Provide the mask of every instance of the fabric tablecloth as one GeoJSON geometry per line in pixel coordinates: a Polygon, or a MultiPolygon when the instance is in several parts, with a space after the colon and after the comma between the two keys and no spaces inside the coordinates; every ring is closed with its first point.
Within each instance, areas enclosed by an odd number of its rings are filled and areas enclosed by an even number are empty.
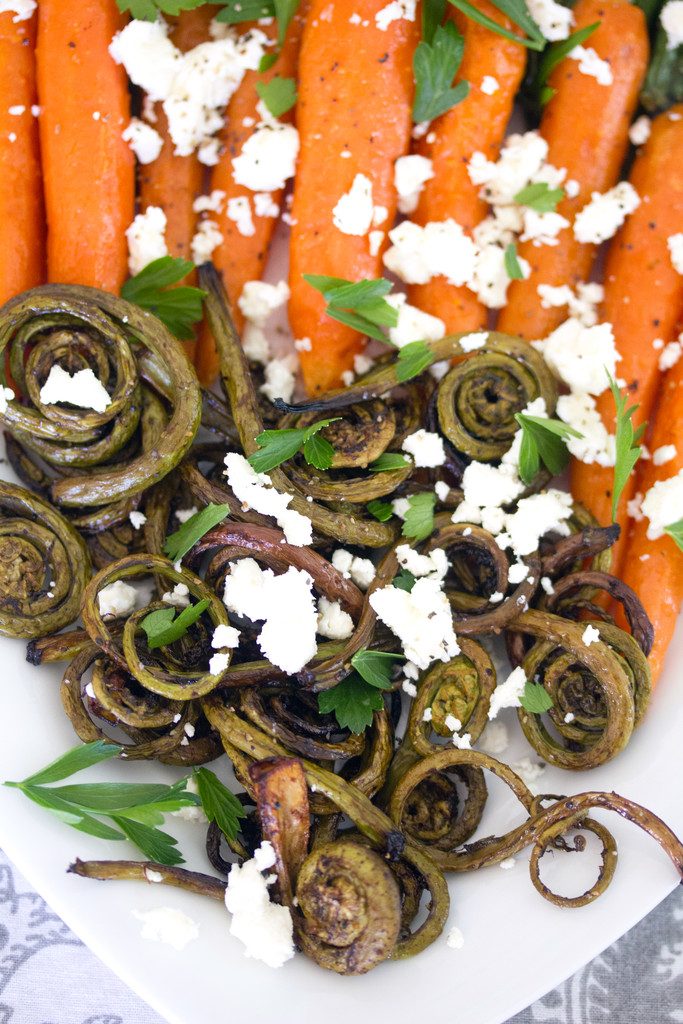
{"type": "MultiPolygon", "coordinates": [[[[163,1020],[92,954],[44,902],[0,851],[0,1024],[164,1024],[163,1020]]],[[[683,1024],[683,887],[679,887],[672,895],[626,935],[567,982],[515,1017],[510,1024],[631,1024],[683,1024]]]]}

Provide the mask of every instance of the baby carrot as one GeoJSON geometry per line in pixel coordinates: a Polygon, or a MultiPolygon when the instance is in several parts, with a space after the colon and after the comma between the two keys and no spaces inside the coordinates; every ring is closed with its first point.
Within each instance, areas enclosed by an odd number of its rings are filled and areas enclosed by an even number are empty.
{"type": "Polygon", "coordinates": [[[386,5],[383,0],[359,0],[352,5],[313,0],[304,33],[301,50],[297,118],[301,143],[294,190],[290,252],[290,322],[296,339],[310,338],[311,350],[300,354],[306,388],[311,395],[339,384],[342,372],[352,368],[354,355],[361,350],[362,338],[356,331],[325,316],[325,299],[302,278],[306,272],[355,280],[382,276],[382,253],[372,245],[369,235],[347,234],[334,225],[332,212],[341,198],[350,190],[358,174],[372,182],[372,201],[376,212],[374,228],[386,232],[392,224],[397,204],[393,178],[395,160],[408,150],[413,92],[412,58],[419,32],[417,24],[401,17],[390,22],[383,31],[375,18],[386,5]]]}
{"type": "MultiPolygon", "coordinates": [[[[592,192],[604,192],[616,183],[626,153],[629,127],[647,65],[649,48],[646,20],[640,8],[626,0],[579,0],[573,9],[577,29],[600,21],[600,26],[586,42],[610,67],[614,82],[608,86],[599,83],[596,78],[580,72],[577,61],[565,57],[550,76],[549,85],[556,90],[546,107],[539,130],[549,145],[548,161],[556,167],[567,169],[566,179],[578,183],[578,194],[566,197],[557,205],[557,212],[572,222],[578,211],[590,201],[592,192]]],[[[538,294],[538,284],[573,285],[588,278],[595,255],[595,246],[578,242],[570,227],[559,234],[557,246],[536,246],[530,241],[519,246],[519,253],[531,266],[530,277],[512,283],[508,292],[508,303],[501,313],[497,329],[529,339],[542,339],[561,322],[566,312],[560,308],[542,308],[538,294]]]]}
{"type": "Polygon", "coordinates": [[[0,168],[0,305],[18,293],[44,281],[44,257],[45,233],[36,112],[35,58],[34,54],[35,18],[17,21],[12,10],[0,14],[0,168]]]}
{"type": "MultiPolygon", "coordinates": [[[[226,193],[221,212],[210,214],[218,225],[224,241],[212,253],[213,263],[221,273],[230,301],[237,330],[241,331],[244,321],[237,302],[246,282],[261,279],[285,190],[277,190],[271,193],[270,211],[258,216],[254,206],[254,191],[234,181],[232,160],[240,154],[245,143],[252,135],[261,117],[257,107],[261,99],[255,88],[258,82],[267,83],[275,77],[295,78],[306,5],[302,4],[297,14],[290,23],[284,43],[276,62],[270,70],[264,73],[248,71],[231,99],[226,112],[226,123],[222,134],[223,152],[211,175],[211,189],[226,193]],[[253,234],[242,234],[236,220],[230,217],[230,201],[237,199],[249,204],[253,234]]],[[[204,325],[199,339],[196,360],[198,374],[203,385],[211,384],[218,372],[219,363],[213,338],[208,326],[204,325]]],[[[274,41],[277,34],[277,25],[258,27],[274,41]]],[[[292,118],[285,113],[279,120],[286,121],[292,118]]]]}
{"type": "Polygon", "coordinates": [[[57,282],[86,284],[117,292],[127,275],[127,249],[125,231],[134,215],[134,156],[121,135],[129,120],[129,97],[125,70],[116,64],[107,51],[113,36],[123,23],[114,0],[41,0],[39,7],[37,57],[39,102],[41,106],[40,135],[48,229],[48,280],[57,282]]]}
{"type": "MultiPolygon", "coordinates": [[[[629,178],[641,199],[641,204],[628,218],[610,245],[605,268],[605,295],[600,318],[613,324],[616,346],[622,360],[617,365],[618,376],[626,381],[630,403],[639,405],[633,421],[639,424],[650,417],[661,374],[658,367],[662,346],[653,347],[654,341],[669,342],[674,334],[683,303],[683,278],[673,266],[667,242],[668,237],[683,231],[683,119],[683,104],[655,119],[649,141],[638,153],[629,178]]],[[[571,485],[574,496],[588,506],[602,524],[611,521],[612,469],[575,462],[571,472],[571,485]]],[[[628,522],[625,504],[636,490],[633,475],[625,487],[617,519],[622,526],[622,539],[613,549],[612,571],[619,574],[628,522]]],[[[598,409],[611,430],[614,422],[614,403],[608,391],[598,399],[598,409]]]]}
{"type": "MultiPolygon", "coordinates": [[[[475,150],[483,152],[487,159],[495,162],[512,111],[512,107],[525,69],[526,53],[524,48],[450,8],[450,16],[464,36],[464,55],[457,77],[470,83],[470,90],[467,98],[433,122],[427,138],[420,144],[418,152],[432,160],[433,177],[425,183],[417,208],[411,219],[421,224],[452,218],[469,232],[486,216],[487,206],[478,196],[479,187],[472,184],[466,166],[475,150]],[[491,94],[481,89],[485,76],[495,79],[497,89],[491,94]]],[[[408,291],[409,302],[444,321],[447,333],[484,327],[488,318],[486,308],[468,288],[454,286],[441,276],[421,285],[411,286],[408,291]]],[[[476,0],[472,6],[510,30],[514,26],[487,0],[476,0]]]]}

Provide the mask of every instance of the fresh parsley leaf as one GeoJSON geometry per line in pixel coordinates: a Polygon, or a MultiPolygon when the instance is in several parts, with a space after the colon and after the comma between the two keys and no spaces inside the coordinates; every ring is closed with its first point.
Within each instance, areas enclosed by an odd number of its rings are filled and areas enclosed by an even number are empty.
{"type": "Polygon", "coordinates": [[[562,421],[555,419],[534,416],[524,413],[519,413],[514,416],[522,431],[522,437],[519,460],[519,475],[525,484],[530,484],[538,472],[542,462],[553,475],[558,475],[564,470],[569,460],[569,454],[565,442],[568,437],[582,438],[582,434],[562,421]]]}
{"type": "Polygon", "coordinates": [[[183,558],[200,539],[229,515],[229,506],[225,504],[217,504],[211,503],[203,509],[194,514],[181,525],[178,530],[168,536],[164,544],[164,552],[171,561],[175,562],[183,558]]]}
{"type": "Polygon", "coordinates": [[[396,660],[405,660],[403,655],[385,652],[373,651],[363,648],[356,652],[351,659],[351,664],[361,677],[372,686],[382,689],[391,688],[391,680],[392,662],[396,660]]]}
{"type": "Polygon", "coordinates": [[[386,522],[393,516],[393,508],[390,502],[374,499],[369,502],[366,507],[369,513],[376,519],[381,522],[386,522]]]}
{"type": "Polygon", "coordinates": [[[290,428],[265,430],[255,438],[258,448],[247,460],[257,473],[266,473],[288,460],[301,451],[308,463],[322,470],[330,468],[334,454],[332,446],[326,439],[315,436],[339,417],[319,421],[305,428],[290,428]]]}
{"type": "Polygon", "coordinates": [[[413,106],[413,120],[417,123],[431,121],[465,99],[469,92],[469,83],[462,81],[452,88],[452,82],[461,64],[464,48],[464,39],[452,21],[435,28],[431,41],[422,40],[417,46],[413,58],[413,66],[415,82],[415,96],[413,106]]]}
{"type": "Polygon", "coordinates": [[[299,6],[299,0],[273,0],[273,4],[278,26],[278,46],[282,47],[288,27],[299,6]]]}
{"type": "Polygon", "coordinates": [[[468,0],[449,0],[450,3],[468,17],[499,35],[521,45],[533,50],[540,51],[544,48],[546,41],[538,26],[531,16],[524,0],[492,0],[494,6],[509,17],[511,21],[525,32],[527,36],[520,36],[510,31],[472,5],[468,0]]]}
{"type": "Polygon", "coordinates": [[[263,17],[275,17],[275,6],[272,0],[227,0],[224,5],[216,15],[217,21],[229,24],[237,24],[246,21],[256,21],[263,17]]]}
{"type": "Polygon", "coordinates": [[[401,568],[398,574],[392,579],[392,585],[397,588],[405,591],[409,593],[411,592],[416,582],[416,577],[405,568],[401,568]]]}
{"type": "Polygon", "coordinates": [[[535,82],[534,89],[542,106],[554,95],[555,90],[547,85],[548,78],[557,65],[577,46],[582,45],[592,34],[600,26],[601,22],[596,22],[578,30],[565,39],[553,43],[545,49],[539,61],[535,82]]]}
{"type": "Polygon", "coordinates": [[[683,550],[683,519],[664,527],[664,532],[671,537],[680,549],[683,550]]]}
{"type": "Polygon", "coordinates": [[[389,452],[384,452],[367,467],[372,472],[385,472],[403,469],[410,465],[409,460],[403,455],[399,453],[389,452]]]}
{"type": "Polygon", "coordinates": [[[514,197],[515,202],[541,213],[554,212],[558,203],[564,196],[564,190],[560,188],[551,189],[547,182],[534,182],[524,187],[514,197]]]}
{"type": "Polygon", "coordinates": [[[428,43],[431,43],[435,32],[437,28],[443,21],[447,4],[447,0],[423,0],[422,5],[421,25],[422,39],[428,43]]]}
{"type": "Polygon", "coordinates": [[[207,0],[116,0],[117,6],[122,13],[129,12],[134,19],[140,20],[155,21],[160,13],[172,16],[176,16],[182,12],[196,9],[204,5],[207,0]]]}
{"type": "Polygon", "coordinates": [[[123,834],[84,811],[79,810],[53,794],[50,788],[25,784],[15,784],[27,798],[41,807],[50,811],[61,821],[77,830],[96,837],[111,840],[121,840],[125,838],[123,834]]]}
{"type": "Polygon", "coordinates": [[[638,443],[645,429],[645,423],[635,430],[631,419],[639,406],[627,406],[627,400],[610,374],[608,373],[609,384],[615,402],[616,410],[615,460],[612,499],[612,519],[616,520],[618,506],[623,490],[630,475],[642,453],[642,448],[638,443]]]}
{"type": "Polygon", "coordinates": [[[513,242],[508,245],[505,251],[504,264],[507,275],[511,280],[524,280],[524,273],[518,257],[516,244],[513,242]]]}
{"type": "Polygon", "coordinates": [[[356,673],[353,673],[333,688],[318,693],[318,708],[321,714],[334,713],[340,728],[347,728],[355,734],[359,734],[372,724],[374,712],[379,711],[384,707],[384,701],[381,693],[375,686],[371,686],[356,673]]]}
{"type": "Polygon", "coordinates": [[[159,609],[150,613],[141,620],[140,625],[147,637],[147,646],[151,650],[174,643],[184,635],[190,627],[199,619],[210,603],[208,599],[203,599],[195,604],[191,604],[183,609],[176,618],[176,608],[172,606],[168,608],[159,609]]]}
{"type": "Polygon", "coordinates": [[[409,506],[406,512],[402,528],[402,535],[418,541],[426,539],[434,530],[434,508],[437,496],[431,491],[413,494],[408,499],[409,506]]]}
{"type": "Polygon", "coordinates": [[[531,682],[527,680],[523,693],[520,698],[520,703],[523,708],[530,713],[541,714],[552,708],[554,703],[552,698],[544,688],[543,686],[531,682]]]}
{"type": "Polygon", "coordinates": [[[295,79],[275,76],[269,82],[256,82],[256,91],[272,115],[277,119],[296,105],[297,95],[295,79]]]}
{"type": "Polygon", "coordinates": [[[326,315],[380,341],[387,341],[386,336],[380,327],[394,327],[398,322],[398,310],[383,299],[391,291],[392,283],[384,279],[366,279],[356,282],[320,275],[303,274],[304,280],[321,293],[327,302],[326,315]]]}
{"type": "Polygon", "coordinates": [[[119,755],[124,748],[120,745],[100,740],[88,743],[77,745],[53,761],[44,768],[23,780],[27,784],[42,785],[60,781],[86,768],[119,755]]]}
{"type": "Polygon", "coordinates": [[[403,382],[410,380],[424,372],[434,361],[434,354],[425,341],[418,340],[409,343],[399,349],[396,366],[396,376],[398,381],[403,382]]]}
{"type": "Polygon", "coordinates": [[[165,865],[172,866],[182,863],[184,859],[179,850],[175,849],[178,841],[171,835],[157,828],[112,814],[112,819],[121,829],[129,840],[135,845],[151,860],[165,865]]]}
{"type": "Polygon", "coordinates": [[[213,772],[201,766],[194,771],[194,777],[202,807],[208,819],[216,823],[225,836],[229,839],[234,840],[239,830],[239,821],[246,816],[246,812],[237,798],[218,778],[213,772]]]}
{"type": "Polygon", "coordinates": [[[193,327],[202,317],[202,302],[207,292],[192,286],[184,286],[172,287],[194,269],[194,264],[190,261],[165,255],[151,262],[137,274],[125,282],[121,289],[121,297],[156,315],[178,339],[187,340],[193,337],[193,327]]]}

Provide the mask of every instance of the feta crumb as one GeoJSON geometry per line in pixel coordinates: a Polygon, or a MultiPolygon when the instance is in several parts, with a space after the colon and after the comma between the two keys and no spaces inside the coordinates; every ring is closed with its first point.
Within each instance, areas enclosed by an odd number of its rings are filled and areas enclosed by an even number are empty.
{"type": "Polygon", "coordinates": [[[122,134],[123,141],[128,142],[138,161],[144,165],[151,163],[157,159],[163,146],[163,139],[155,129],[143,121],[134,117],[122,134]]]}
{"type": "Polygon", "coordinates": [[[660,22],[665,30],[667,38],[667,49],[671,50],[683,44],[683,0],[670,0],[663,7],[660,14],[660,22]]]}
{"type": "Polygon", "coordinates": [[[312,525],[309,518],[288,507],[293,499],[293,495],[280,493],[272,486],[270,478],[267,474],[257,474],[243,455],[232,452],[227,454],[224,461],[227,468],[225,472],[229,484],[235,495],[246,507],[265,515],[273,517],[284,532],[288,543],[298,546],[304,546],[312,542],[312,525]]]}
{"type": "Polygon", "coordinates": [[[411,213],[417,208],[420,194],[426,182],[434,176],[432,160],[417,153],[397,158],[394,167],[394,184],[397,192],[399,212],[407,214],[411,213]]]}
{"type": "Polygon", "coordinates": [[[137,593],[134,587],[122,581],[118,580],[102,588],[98,593],[98,607],[101,617],[128,617],[136,608],[137,593]]]}
{"type": "Polygon", "coordinates": [[[321,636],[334,640],[346,639],[352,635],[354,630],[354,624],[350,615],[343,610],[339,601],[331,601],[322,595],[318,601],[317,633],[321,636]]]}
{"type": "Polygon", "coordinates": [[[517,666],[503,682],[499,682],[492,694],[488,714],[489,721],[495,719],[501,709],[509,707],[521,707],[520,699],[523,693],[527,680],[523,667],[517,666]]]}
{"type": "Polygon", "coordinates": [[[294,176],[299,147],[299,137],[297,129],[290,124],[282,123],[272,118],[259,123],[256,130],[245,142],[239,155],[232,159],[234,181],[258,193],[273,192],[285,187],[288,180],[294,176]]]}
{"type": "Polygon", "coordinates": [[[368,238],[368,242],[369,252],[371,256],[376,256],[379,252],[384,241],[386,234],[384,231],[378,230],[369,231],[368,238]]]}
{"type": "Polygon", "coordinates": [[[253,280],[245,283],[238,301],[239,308],[246,319],[260,326],[264,325],[271,313],[283,306],[288,299],[290,294],[287,282],[283,279],[274,285],[263,281],[253,280]]]}
{"type": "Polygon", "coordinates": [[[488,601],[492,604],[500,603],[504,599],[504,595],[501,591],[496,591],[491,594],[488,601]]]}
{"type": "Polygon", "coordinates": [[[227,653],[221,652],[212,655],[209,660],[209,674],[216,676],[221,674],[229,667],[230,657],[227,653]]]}
{"type": "Polygon", "coordinates": [[[406,657],[421,669],[426,669],[433,660],[447,662],[460,651],[453,629],[453,619],[448,599],[441,589],[441,581],[425,577],[417,580],[410,593],[390,585],[374,591],[370,596],[370,603],[380,619],[401,641],[406,657]]]}
{"type": "Polygon", "coordinates": [[[586,627],[582,635],[582,641],[585,646],[589,646],[593,643],[600,640],[600,633],[598,629],[589,624],[586,627]]]}
{"type": "Polygon", "coordinates": [[[432,707],[430,706],[424,710],[422,717],[422,721],[428,723],[432,721],[433,713],[432,707]]]}
{"type": "Polygon", "coordinates": [[[189,589],[187,585],[181,582],[176,584],[172,591],[165,592],[162,596],[162,602],[171,606],[182,608],[188,607],[190,603],[189,593],[189,589]]]}
{"type": "Polygon", "coordinates": [[[614,80],[609,62],[601,58],[593,48],[579,45],[571,50],[567,56],[579,63],[579,71],[583,74],[595,78],[599,85],[611,86],[614,80]]]}
{"type": "Polygon", "coordinates": [[[629,182],[623,181],[604,193],[592,192],[591,200],[577,215],[574,222],[574,233],[577,240],[583,243],[600,244],[613,236],[629,214],[639,207],[641,201],[636,191],[629,182]]]}
{"type": "Polygon", "coordinates": [[[674,476],[656,482],[646,493],[641,506],[642,513],[649,521],[647,532],[648,539],[655,540],[664,535],[665,527],[683,518],[683,470],[674,476]]]}
{"type": "Polygon", "coordinates": [[[668,343],[661,352],[658,362],[659,369],[663,372],[673,367],[679,360],[683,351],[680,340],[676,340],[668,343]]]}
{"type": "Polygon", "coordinates": [[[606,322],[587,328],[577,319],[569,317],[542,342],[535,343],[535,347],[540,349],[547,364],[555,376],[566,384],[572,392],[581,392],[599,397],[609,386],[607,371],[612,377],[616,376],[616,364],[621,358],[616,348],[612,325],[606,322]]]}
{"type": "Polygon", "coordinates": [[[198,266],[210,260],[215,249],[224,241],[224,237],[219,228],[217,222],[211,219],[204,219],[199,223],[196,231],[191,241],[191,259],[198,266]]]}
{"type": "Polygon", "coordinates": [[[488,332],[484,331],[480,332],[474,332],[466,335],[460,339],[460,346],[464,352],[470,352],[485,346],[488,340],[488,332]]]}
{"type": "Polygon", "coordinates": [[[7,403],[16,397],[12,388],[0,384],[0,414],[6,413],[7,409],[7,403]]]}
{"type": "Polygon", "coordinates": [[[679,274],[683,274],[683,233],[677,233],[667,237],[667,245],[670,253],[671,261],[674,267],[679,274]]]}
{"type": "Polygon", "coordinates": [[[463,948],[465,940],[462,931],[456,926],[452,926],[449,931],[446,938],[446,943],[449,948],[458,950],[463,948]]]}
{"type": "Polygon", "coordinates": [[[555,589],[552,580],[549,576],[542,576],[540,579],[540,583],[543,590],[547,595],[551,595],[555,593],[555,589]]]}
{"type": "Polygon", "coordinates": [[[344,549],[336,549],[332,556],[332,565],[347,578],[351,578],[360,589],[365,590],[370,586],[376,575],[375,565],[368,559],[355,556],[344,549]]]}
{"type": "Polygon", "coordinates": [[[451,283],[458,286],[464,285],[472,279],[475,267],[476,249],[474,242],[452,218],[437,222],[430,222],[423,226],[406,220],[388,232],[392,245],[383,255],[383,264],[405,282],[411,284],[424,284],[434,276],[443,275],[451,283]]]}
{"type": "Polygon", "coordinates": [[[563,721],[567,724],[569,724],[574,721],[575,717],[574,713],[568,712],[564,717],[563,721]]]}
{"type": "Polygon", "coordinates": [[[177,509],[175,512],[175,516],[182,525],[189,520],[194,515],[199,511],[196,505],[185,509],[177,509]]]}
{"type": "Polygon", "coordinates": [[[446,459],[446,455],[442,438],[439,434],[421,428],[405,438],[402,444],[402,450],[412,456],[416,467],[433,468],[443,465],[446,459]]]}
{"type": "Polygon", "coordinates": [[[238,231],[243,237],[252,237],[255,233],[255,227],[253,221],[250,203],[248,196],[236,196],[228,199],[226,215],[228,219],[235,223],[238,231]]]}
{"type": "Polygon", "coordinates": [[[435,493],[440,501],[443,502],[447,501],[451,488],[445,481],[437,481],[434,486],[435,493]]]}
{"type": "Polygon", "coordinates": [[[373,222],[374,208],[372,194],[372,182],[365,174],[357,173],[349,190],[340,197],[333,209],[333,225],[344,234],[362,236],[367,234],[373,222]]]}
{"type": "Polygon", "coordinates": [[[197,213],[210,212],[222,213],[226,196],[226,192],[219,189],[213,189],[211,193],[198,196],[193,203],[193,211],[197,213]]]}
{"type": "Polygon", "coordinates": [[[640,146],[645,144],[649,139],[651,132],[651,119],[646,115],[642,115],[634,121],[629,130],[629,139],[634,146],[640,146]]]}
{"type": "Polygon", "coordinates": [[[165,234],[167,219],[163,210],[156,206],[148,206],[144,212],[137,214],[132,222],[126,230],[126,235],[129,253],[128,264],[130,273],[133,277],[142,270],[151,262],[168,254],[165,234]]]}
{"type": "Polygon", "coordinates": [[[11,116],[20,116],[24,114],[27,108],[23,105],[14,105],[9,107],[7,112],[11,116]]]}
{"type": "Polygon", "coordinates": [[[506,750],[509,744],[509,737],[507,727],[503,722],[497,721],[489,721],[485,727],[478,741],[477,746],[484,752],[494,756],[501,754],[506,750]]]}
{"type": "Polygon", "coordinates": [[[514,868],[517,860],[513,857],[509,857],[499,862],[499,866],[501,869],[508,870],[514,868]]]}
{"type": "Polygon", "coordinates": [[[266,363],[264,374],[264,382],[259,389],[272,403],[277,399],[281,399],[287,402],[291,401],[296,383],[295,373],[298,366],[298,359],[291,353],[281,358],[275,358],[266,363]]]}
{"type": "Polygon", "coordinates": [[[14,24],[31,18],[37,8],[37,4],[36,0],[0,0],[0,13],[14,13],[12,20],[14,24]]]}
{"type": "Polygon", "coordinates": [[[415,21],[417,0],[392,0],[385,7],[375,13],[375,22],[377,27],[382,31],[387,31],[390,24],[394,21],[402,19],[410,21],[415,21]]]}
{"type": "Polygon", "coordinates": [[[500,86],[498,80],[494,77],[489,75],[485,75],[482,80],[481,86],[480,87],[482,92],[487,95],[494,95],[499,90],[500,86]]]}
{"type": "Polygon", "coordinates": [[[578,460],[588,464],[595,463],[607,467],[613,466],[615,461],[615,437],[609,433],[598,410],[595,399],[587,393],[576,392],[560,396],[557,403],[556,411],[559,418],[580,433],[582,437],[569,437],[566,442],[568,450],[578,460]]]}
{"type": "Polygon", "coordinates": [[[643,495],[640,491],[635,494],[633,498],[627,501],[627,513],[628,517],[633,519],[637,522],[643,521],[644,517],[641,510],[643,495]]]}
{"type": "Polygon", "coordinates": [[[397,293],[388,296],[386,301],[398,311],[398,321],[395,327],[389,328],[389,336],[391,343],[400,348],[413,341],[420,340],[430,341],[439,340],[446,335],[445,321],[424,312],[408,303],[404,294],[397,293]]]}
{"type": "Polygon", "coordinates": [[[146,515],[142,511],[134,510],[129,513],[129,519],[134,529],[138,530],[146,523],[147,519],[146,515]]]}
{"type": "Polygon", "coordinates": [[[521,562],[516,562],[509,567],[508,576],[508,582],[512,585],[517,585],[527,578],[529,570],[528,566],[521,562]]]}
{"type": "Polygon", "coordinates": [[[276,862],[268,856],[270,843],[262,843],[252,858],[241,865],[233,864],[230,869],[225,896],[226,907],[232,916],[229,932],[244,944],[246,956],[259,960],[274,968],[280,967],[294,956],[293,922],[289,908],[272,902],[269,896],[268,887],[277,876],[264,877],[261,873],[276,862]]]}
{"type": "Polygon", "coordinates": [[[304,351],[312,351],[312,343],[310,337],[305,337],[303,338],[294,340],[294,346],[295,350],[299,352],[304,351]]]}
{"type": "Polygon", "coordinates": [[[142,922],[141,935],[146,940],[159,942],[169,945],[178,951],[182,951],[188,944],[199,937],[199,925],[182,912],[174,908],[162,907],[146,911],[135,910],[131,912],[133,917],[142,922]]]}
{"type": "Polygon", "coordinates": [[[416,685],[412,682],[406,679],[402,680],[402,690],[411,697],[413,698],[417,696],[417,689],[416,685]]]}
{"type": "Polygon", "coordinates": [[[445,550],[441,548],[437,548],[424,555],[419,553],[407,543],[397,545],[395,553],[399,564],[417,578],[426,577],[437,580],[443,580],[449,571],[449,562],[445,550]]]}
{"type": "Polygon", "coordinates": [[[653,464],[657,466],[665,464],[676,458],[677,452],[676,446],[672,444],[659,446],[653,453],[652,458],[653,464]]]}
{"type": "Polygon", "coordinates": [[[145,867],[144,872],[146,879],[151,883],[159,883],[163,882],[163,874],[150,868],[145,867]]]}
{"type": "Polygon", "coordinates": [[[52,364],[48,376],[40,390],[40,401],[45,405],[66,404],[103,413],[111,404],[111,398],[103,385],[90,368],[79,370],[73,376],[59,364],[52,364]]]}
{"type": "Polygon", "coordinates": [[[227,648],[234,649],[238,647],[240,634],[239,630],[231,626],[223,624],[219,624],[213,631],[211,645],[213,649],[227,648]]]}
{"type": "Polygon", "coordinates": [[[544,37],[550,41],[557,41],[567,39],[574,23],[574,18],[572,10],[553,0],[528,0],[527,6],[532,17],[539,27],[544,37]]]}

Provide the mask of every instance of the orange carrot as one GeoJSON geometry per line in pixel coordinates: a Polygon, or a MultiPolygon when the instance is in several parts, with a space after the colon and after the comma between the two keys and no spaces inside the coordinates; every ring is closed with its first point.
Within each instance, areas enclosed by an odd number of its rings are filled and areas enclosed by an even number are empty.
{"type": "MultiPolygon", "coordinates": [[[[655,631],[654,645],[649,660],[654,684],[660,675],[666,652],[672,637],[683,598],[683,553],[671,538],[666,535],[654,541],[647,540],[648,519],[631,524],[621,573],[624,580],[636,591],[653,623],[655,631]]],[[[653,452],[663,445],[674,445],[677,453],[672,460],[658,466],[651,460],[642,462],[637,479],[637,489],[644,495],[656,481],[668,479],[683,469],[683,417],[681,413],[683,398],[683,360],[680,360],[664,377],[657,393],[655,417],[648,442],[653,452]]],[[[676,510],[672,508],[672,517],[676,519],[676,510]]]]}
{"type": "MultiPolygon", "coordinates": [[[[256,215],[254,207],[254,192],[234,181],[232,160],[240,154],[245,143],[253,134],[260,117],[257,107],[261,99],[255,88],[258,82],[266,83],[276,77],[291,78],[296,75],[299,50],[305,14],[305,5],[301,5],[299,11],[290,23],[284,44],[276,62],[268,72],[248,71],[231,99],[226,112],[226,123],[222,134],[223,152],[211,175],[211,188],[223,191],[225,195],[222,211],[211,216],[217,222],[224,240],[212,253],[213,262],[221,273],[230,301],[237,330],[241,331],[244,321],[237,303],[245,283],[262,277],[271,241],[279,214],[256,215]],[[249,203],[254,231],[253,235],[244,235],[238,229],[236,221],[228,216],[230,200],[241,199],[249,203]]],[[[198,374],[203,384],[209,385],[218,373],[219,363],[212,335],[205,324],[199,340],[196,359],[198,374]]],[[[282,205],[284,189],[271,192],[273,211],[282,205]]],[[[277,36],[277,25],[258,27],[273,40],[277,36]]],[[[283,115],[280,120],[291,120],[291,115],[283,115]]]]}
{"type": "MultiPolygon", "coordinates": [[[[683,122],[674,118],[683,115],[683,104],[655,119],[649,141],[637,156],[629,178],[641,199],[639,208],[629,216],[610,246],[605,266],[605,295],[600,318],[613,324],[617,351],[622,357],[617,366],[618,376],[625,380],[631,402],[640,405],[633,422],[640,423],[649,418],[661,375],[658,366],[661,351],[652,346],[657,338],[666,343],[672,339],[683,304],[683,277],[675,270],[667,244],[668,237],[683,230],[683,122]]],[[[606,524],[611,520],[612,469],[575,462],[571,474],[572,493],[594,513],[600,522],[606,524]]],[[[635,491],[635,480],[632,476],[623,492],[618,518],[622,528],[622,538],[613,551],[612,572],[619,573],[627,526],[626,504],[635,491]]],[[[614,422],[614,405],[609,391],[598,399],[598,408],[611,430],[614,422]]]]}
{"type": "MultiPolygon", "coordinates": [[[[464,36],[464,54],[458,77],[471,85],[466,99],[432,123],[428,137],[419,145],[419,152],[432,160],[434,177],[425,183],[417,209],[410,218],[420,224],[452,218],[469,233],[487,214],[487,205],[478,197],[479,187],[472,184],[466,166],[475,151],[482,151],[490,161],[496,161],[526,64],[525,47],[504,38],[452,9],[450,15],[464,36]],[[484,76],[492,76],[499,85],[491,96],[481,90],[484,76]]],[[[409,301],[424,311],[443,319],[448,332],[475,329],[486,325],[487,310],[470,289],[449,284],[445,278],[437,277],[423,285],[413,285],[408,291],[409,301]]],[[[475,0],[474,7],[510,30],[513,25],[487,0],[475,0]]]]}
{"type": "Polygon", "coordinates": [[[301,138],[292,212],[293,221],[290,249],[290,321],[295,337],[311,339],[311,350],[300,354],[306,388],[311,395],[339,384],[342,372],[352,368],[354,355],[363,347],[359,333],[325,316],[325,299],[302,279],[305,272],[349,279],[376,278],[382,274],[382,252],[371,253],[369,237],[342,233],[333,223],[333,209],[344,194],[348,193],[358,173],[371,180],[374,207],[384,207],[388,213],[377,226],[386,232],[395,217],[394,161],[408,150],[413,90],[412,58],[419,31],[417,23],[402,18],[392,21],[383,32],[374,18],[385,5],[384,0],[359,0],[352,5],[313,0],[306,25],[301,49],[297,119],[301,138]],[[349,22],[350,12],[358,16],[359,24],[349,22]]]}
{"type": "Polygon", "coordinates": [[[45,234],[37,123],[35,115],[36,93],[34,44],[36,19],[17,21],[11,11],[0,14],[0,171],[0,305],[18,293],[44,281],[44,256],[45,234]]]}
{"type": "Polygon", "coordinates": [[[107,48],[123,21],[114,0],[40,0],[37,56],[39,101],[41,106],[40,135],[48,229],[48,280],[66,283],[81,283],[117,292],[127,275],[127,249],[125,231],[134,216],[134,157],[121,135],[129,120],[129,97],[125,71],[110,56],[107,48]]]}
{"type": "MultiPolygon", "coordinates": [[[[578,28],[601,22],[586,44],[610,64],[614,84],[607,86],[599,84],[595,77],[581,73],[575,60],[566,57],[550,75],[549,84],[556,92],[547,105],[539,128],[549,147],[547,160],[554,166],[567,169],[566,179],[578,182],[578,195],[566,197],[558,204],[557,212],[572,222],[579,210],[589,202],[592,192],[604,192],[616,183],[626,153],[629,127],[647,65],[649,48],[646,22],[642,11],[628,0],[579,0],[573,10],[578,28]]],[[[529,262],[532,274],[524,280],[514,281],[508,290],[508,303],[499,316],[498,330],[531,339],[543,338],[562,322],[566,311],[556,308],[543,309],[539,300],[538,285],[574,285],[588,278],[595,255],[595,246],[578,242],[569,228],[561,232],[556,246],[536,246],[530,241],[520,245],[519,254],[529,262]]]]}

